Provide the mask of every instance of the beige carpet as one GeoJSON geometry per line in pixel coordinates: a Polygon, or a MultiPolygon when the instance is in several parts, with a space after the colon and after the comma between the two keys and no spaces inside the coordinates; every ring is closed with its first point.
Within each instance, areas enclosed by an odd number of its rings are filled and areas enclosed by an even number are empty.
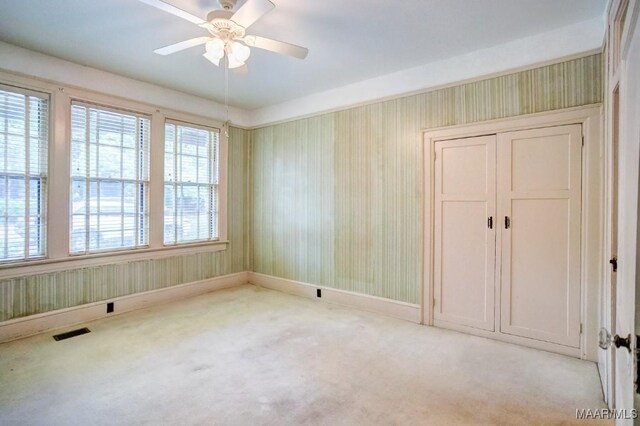
{"type": "Polygon", "coordinates": [[[345,425],[394,424],[554,424],[575,422],[575,408],[604,408],[596,365],[576,359],[392,319],[288,295],[247,285],[87,324],[92,333],[55,343],[50,333],[0,345],[0,425],[22,424],[73,425],[155,424],[284,425],[301,424],[345,425]]]}

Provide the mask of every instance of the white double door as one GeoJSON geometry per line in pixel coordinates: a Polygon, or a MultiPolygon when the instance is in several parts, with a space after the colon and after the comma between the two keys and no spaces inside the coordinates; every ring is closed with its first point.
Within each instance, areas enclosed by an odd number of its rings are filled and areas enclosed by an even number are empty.
{"type": "Polygon", "coordinates": [[[454,325],[497,333],[507,334],[579,348],[580,331],[581,133],[581,125],[566,125],[437,142],[435,146],[434,241],[434,324],[438,326],[454,325]]]}

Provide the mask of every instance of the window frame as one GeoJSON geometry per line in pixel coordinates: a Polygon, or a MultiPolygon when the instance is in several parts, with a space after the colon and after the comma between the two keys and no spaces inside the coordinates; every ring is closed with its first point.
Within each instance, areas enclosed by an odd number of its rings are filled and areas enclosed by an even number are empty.
{"type": "Polygon", "coordinates": [[[38,79],[0,70],[0,84],[49,96],[48,163],[46,205],[46,254],[43,258],[0,262],[0,279],[108,264],[225,250],[228,244],[227,229],[227,183],[228,139],[221,121],[156,105],[38,79]],[[70,254],[70,232],[71,142],[71,101],[103,106],[150,116],[150,148],[148,193],[149,213],[148,247],[79,254],[70,254]],[[166,120],[178,121],[220,130],[219,147],[219,239],[215,240],[164,246],[164,126],[166,120]]]}
{"type": "MultiPolygon", "coordinates": [[[[93,254],[115,252],[123,252],[132,250],[143,249],[149,247],[149,207],[148,203],[149,199],[148,188],[150,184],[151,144],[151,115],[128,109],[117,108],[111,105],[100,104],[93,102],[88,102],[71,99],[70,107],[69,136],[70,134],[69,143],[70,150],[69,155],[70,163],[72,153],[71,148],[73,143],[72,138],[72,123],[73,115],[72,110],[74,106],[79,106],[87,109],[87,114],[90,107],[104,112],[118,114],[130,114],[138,119],[144,119],[148,120],[148,128],[149,136],[147,150],[147,179],[141,178],[135,180],[98,177],[89,177],[89,170],[83,178],[86,182],[88,188],[92,181],[98,184],[109,181],[122,183],[127,182],[137,184],[145,184],[144,199],[144,204],[146,208],[146,228],[147,240],[145,244],[136,245],[132,247],[117,247],[91,250],[89,246],[89,235],[85,235],[86,241],[86,247],[84,251],[74,252],[69,246],[69,255],[73,257],[93,254]]],[[[68,224],[70,233],[74,215],[73,211],[70,211],[68,224]]],[[[73,176],[70,171],[69,186],[73,186],[73,181],[80,178],[73,176]]],[[[70,210],[73,204],[71,193],[69,197],[70,210]]],[[[85,224],[87,225],[92,221],[89,214],[85,224]]],[[[135,215],[138,216],[140,212],[136,210],[135,215]]],[[[87,115],[86,120],[91,120],[87,115]]],[[[135,126],[139,127],[138,122],[135,126]]],[[[87,127],[86,132],[90,131],[87,127]]],[[[141,169],[138,163],[138,169],[141,169]]],[[[85,140],[85,144],[89,143],[85,140]]],[[[86,196],[90,196],[87,192],[86,196]]],[[[124,212],[122,214],[124,218],[124,212]]]]}
{"type": "MultiPolygon", "coordinates": [[[[25,258],[0,259],[0,267],[11,267],[23,263],[29,263],[41,261],[48,258],[49,220],[49,195],[50,175],[51,167],[50,163],[52,132],[52,121],[53,113],[51,93],[44,90],[40,90],[24,85],[16,84],[0,79],[0,89],[9,92],[17,93],[27,97],[37,97],[47,101],[47,118],[46,122],[47,128],[47,136],[44,148],[46,152],[46,167],[44,173],[44,190],[42,194],[42,203],[44,224],[42,225],[43,251],[42,255],[30,255],[28,251],[28,247],[25,247],[25,258]]],[[[26,199],[24,208],[28,209],[28,203],[26,199]]],[[[27,243],[28,238],[25,238],[25,246],[27,243]]],[[[25,172],[25,183],[27,176],[25,172]]],[[[25,218],[29,216],[25,213],[25,218]]]]}
{"type": "MultiPolygon", "coordinates": [[[[215,205],[217,208],[215,221],[216,221],[218,237],[200,240],[178,241],[167,243],[165,238],[163,238],[163,245],[166,247],[176,247],[207,243],[217,242],[221,240],[222,231],[221,222],[221,205],[220,198],[221,184],[222,140],[223,132],[221,128],[194,123],[182,120],[173,119],[166,117],[164,124],[164,130],[167,124],[175,126],[177,132],[177,126],[188,127],[203,130],[208,132],[217,131],[218,135],[218,148],[216,170],[217,168],[217,183],[209,183],[205,184],[197,183],[193,185],[198,186],[208,186],[210,191],[214,186],[217,198],[215,205]]],[[[167,182],[165,179],[165,172],[166,166],[163,169],[163,202],[166,195],[164,191],[167,182]]],[[[184,185],[186,183],[174,181],[174,190],[180,185],[184,185]]],[[[163,156],[166,155],[166,145],[164,145],[163,156]]],[[[166,134],[164,134],[163,142],[166,144],[166,134]]],[[[163,214],[163,232],[164,230],[164,216],[163,214]]],[[[174,145],[174,150],[177,145],[174,145]]]]}

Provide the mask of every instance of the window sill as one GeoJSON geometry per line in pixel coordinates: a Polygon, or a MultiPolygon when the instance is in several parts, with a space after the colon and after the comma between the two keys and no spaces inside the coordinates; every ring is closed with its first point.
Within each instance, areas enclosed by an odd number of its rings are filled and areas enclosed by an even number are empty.
{"type": "Polygon", "coordinates": [[[226,250],[228,241],[215,241],[211,242],[194,243],[175,246],[165,246],[158,248],[146,248],[80,255],[71,255],[67,257],[55,259],[47,258],[35,260],[8,262],[0,265],[0,279],[8,279],[31,275],[48,273],[111,264],[163,258],[177,256],[226,250]]]}

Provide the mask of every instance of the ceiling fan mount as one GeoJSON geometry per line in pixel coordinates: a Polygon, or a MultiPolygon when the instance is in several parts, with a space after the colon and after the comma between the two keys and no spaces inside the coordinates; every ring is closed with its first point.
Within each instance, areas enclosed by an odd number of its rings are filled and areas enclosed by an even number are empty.
{"type": "Polygon", "coordinates": [[[308,49],[292,44],[258,36],[246,34],[246,29],[276,7],[270,0],[247,0],[237,11],[232,12],[238,0],[219,0],[222,9],[213,11],[208,14],[206,21],[172,5],[164,0],[138,0],[189,21],[208,31],[211,36],[198,37],[155,50],[155,54],[168,55],[182,50],[201,45],[206,45],[206,50],[203,56],[217,66],[226,56],[225,65],[230,68],[236,68],[244,65],[250,54],[250,46],[302,59],[306,58],[308,49]]]}
{"type": "Polygon", "coordinates": [[[221,7],[225,10],[229,11],[233,10],[237,2],[237,0],[219,0],[219,3],[221,7]]]}

